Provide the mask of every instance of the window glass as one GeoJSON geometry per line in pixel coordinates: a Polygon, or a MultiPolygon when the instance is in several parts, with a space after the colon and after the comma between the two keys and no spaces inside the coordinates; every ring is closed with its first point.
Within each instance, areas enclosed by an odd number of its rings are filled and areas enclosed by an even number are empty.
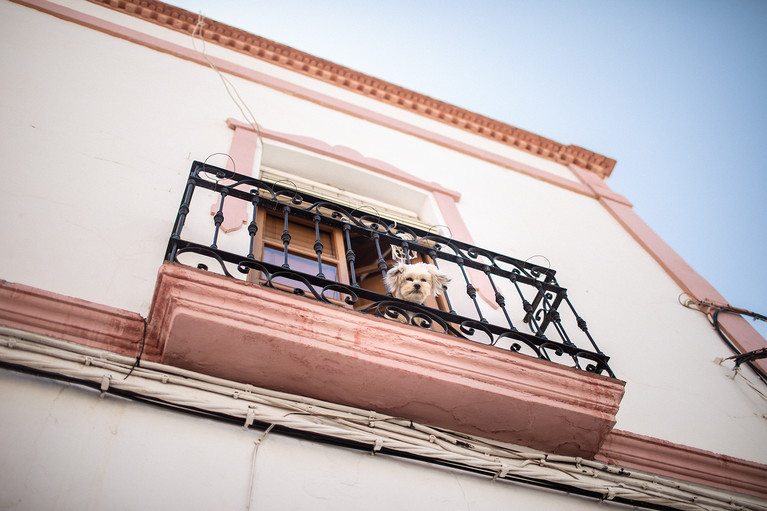
{"type": "MultiPolygon", "coordinates": [[[[307,274],[314,275],[318,274],[318,264],[316,259],[310,259],[290,253],[288,255],[288,262],[290,269],[307,274]]],[[[280,267],[284,262],[284,251],[268,247],[264,247],[264,252],[263,261],[280,267]]],[[[323,263],[322,270],[325,278],[329,280],[337,281],[335,265],[323,263]]],[[[300,281],[289,280],[285,280],[281,282],[290,285],[296,288],[303,289],[308,291],[308,287],[300,281]]],[[[325,297],[338,299],[340,295],[336,292],[331,293],[327,293],[325,297]]],[[[321,293],[322,287],[313,286],[317,293],[321,293]]],[[[281,279],[276,279],[275,282],[279,283],[281,279]]]]}
{"type": "MultiPolygon", "coordinates": [[[[318,272],[318,264],[316,259],[310,259],[290,253],[288,255],[288,262],[290,269],[315,276],[318,272]]],[[[284,251],[275,249],[268,247],[264,247],[264,262],[280,266],[284,263],[284,251]]],[[[326,279],[336,281],[336,266],[323,262],[322,269],[324,275],[326,279]]]]}

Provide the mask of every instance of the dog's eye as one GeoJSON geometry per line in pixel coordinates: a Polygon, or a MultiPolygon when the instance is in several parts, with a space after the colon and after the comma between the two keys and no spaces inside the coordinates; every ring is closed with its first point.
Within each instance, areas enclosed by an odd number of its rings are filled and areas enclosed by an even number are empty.
{"type": "Polygon", "coordinates": [[[412,283],[413,279],[412,277],[407,277],[406,279],[407,281],[411,281],[412,283]]]}

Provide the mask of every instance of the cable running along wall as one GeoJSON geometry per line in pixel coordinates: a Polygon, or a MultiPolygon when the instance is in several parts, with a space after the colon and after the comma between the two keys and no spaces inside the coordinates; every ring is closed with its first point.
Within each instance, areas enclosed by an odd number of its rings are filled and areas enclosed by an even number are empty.
{"type": "MultiPolygon", "coordinates": [[[[514,481],[650,509],[674,509],[688,511],[767,511],[763,499],[741,495],[665,477],[622,468],[595,461],[551,454],[456,433],[390,416],[233,382],[161,364],[146,362],[133,369],[133,358],[0,326],[0,366],[17,370],[22,369],[64,380],[88,385],[104,396],[111,393],[168,407],[172,410],[233,420],[246,428],[277,428],[280,434],[310,433],[312,439],[366,449],[375,454],[396,455],[483,474],[494,480],[514,481]]],[[[264,433],[258,432],[258,440],[263,439],[264,433]]]]}

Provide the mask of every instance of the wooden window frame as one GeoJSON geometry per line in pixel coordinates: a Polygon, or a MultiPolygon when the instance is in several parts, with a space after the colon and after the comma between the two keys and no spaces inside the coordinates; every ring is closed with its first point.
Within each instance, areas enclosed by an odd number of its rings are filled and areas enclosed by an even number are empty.
{"type": "MultiPolygon", "coordinates": [[[[323,245],[322,260],[323,268],[327,265],[333,265],[336,271],[335,281],[347,285],[352,285],[348,262],[346,258],[347,249],[344,234],[340,228],[319,224],[320,231],[328,235],[330,243],[329,247],[323,245]]],[[[281,222],[285,221],[282,213],[266,208],[260,208],[255,219],[259,228],[253,240],[253,254],[256,260],[264,261],[265,247],[284,252],[284,245],[279,236],[269,232],[267,225],[270,217],[281,222]]],[[[355,267],[355,276],[360,287],[373,291],[385,296],[387,292],[378,264],[377,256],[373,261],[368,253],[368,260],[363,264],[355,267]]],[[[313,248],[313,244],[316,238],[312,238],[311,245],[299,242],[293,236],[288,246],[288,253],[316,262],[317,255],[313,248]]],[[[450,310],[445,299],[443,295],[437,297],[428,297],[424,305],[444,311],[450,310]]],[[[316,230],[313,222],[289,215],[287,232],[291,232],[290,226],[299,225],[316,230]]],[[[364,238],[353,235],[352,249],[357,253],[365,254],[358,244],[364,238]],[[357,248],[353,247],[356,240],[357,248]]],[[[264,280],[260,272],[251,272],[247,280],[261,284],[264,280]]],[[[387,267],[391,267],[394,261],[388,248],[384,255],[387,262],[387,267]]],[[[347,307],[352,307],[339,299],[329,298],[334,303],[347,307]]],[[[287,284],[273,283],[274,286],[285,290],[293,286],[287,284]]],[[[419,253],[410,262],[431,262],[423,259],[419,253]]],[[[354,307],[359,308],[369,303],[363,300],[354,307]]],[[[372,241],[363,242],[371,244],[365,247],[369,252],[373,247],[372,241]]]]}

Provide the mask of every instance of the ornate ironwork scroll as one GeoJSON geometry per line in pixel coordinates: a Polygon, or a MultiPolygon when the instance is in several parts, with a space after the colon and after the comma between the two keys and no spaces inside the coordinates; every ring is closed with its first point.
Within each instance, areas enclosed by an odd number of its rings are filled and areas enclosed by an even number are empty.
{"type": "Polygon", "coordinates": [[[504,255],[387,219],[362,207],[355,209],[304,193],[299,193],[291,183],[270,183],[198,162],[193,163],[166,252],[166,260],[199,267],[233,278],[276,289],[447,335],[613,377],[606,355],[598,348],[587,327],[586,321],[578,315],[565,289],[558,284],[554,270],[504,255]],[[443,308],[434,308],[403,301],[393,297],[383,278],[387,269],[387,249],[396,252],[394,258],[419,258],[459,276],[444,295],[443,308]],[[224,219],[224,203],[231,200],[248,202],[252,215],[241,249],[234,252],[222,249],[219,228],[224,219]],[[184,229],[192,208],[194,193],[198,188],[218,196],[218,209],[212,216],[210,242],[186,238],[184,229]],[[280,265],[255,259],[254,250],[257,235],[263,228],[258,222],[260,210],[271,212],[281,223],[282,260],[280,265]],[[313,252],[315,273],[301,272],[290,266],[293,238],[290,225],[295,220],[310,228],[314,237],[308,253],[313,252]],[[327,276],[326,248],[321,240],[321,229],[337,230],[343,240],[343,252],[339,257],[339,264],[345,264],[349,282],[340,282],[327,276]],[[501,324],[493,324],[483,308],[488,305],[478,298],[476,277],[487,279],[503,317],[501,324]],[[378,291],[367,288],[359,279],[361,244],[369,251],[370,268],[381,277],[378,291]],[[464,306],[456,313],[453,305],[461,288],[465,288],[464,306]],[[566,324],[577,326],[575,333],[566,331],[566,324]],[[520,320],[512,320],[514,310],[520,320]]]}

